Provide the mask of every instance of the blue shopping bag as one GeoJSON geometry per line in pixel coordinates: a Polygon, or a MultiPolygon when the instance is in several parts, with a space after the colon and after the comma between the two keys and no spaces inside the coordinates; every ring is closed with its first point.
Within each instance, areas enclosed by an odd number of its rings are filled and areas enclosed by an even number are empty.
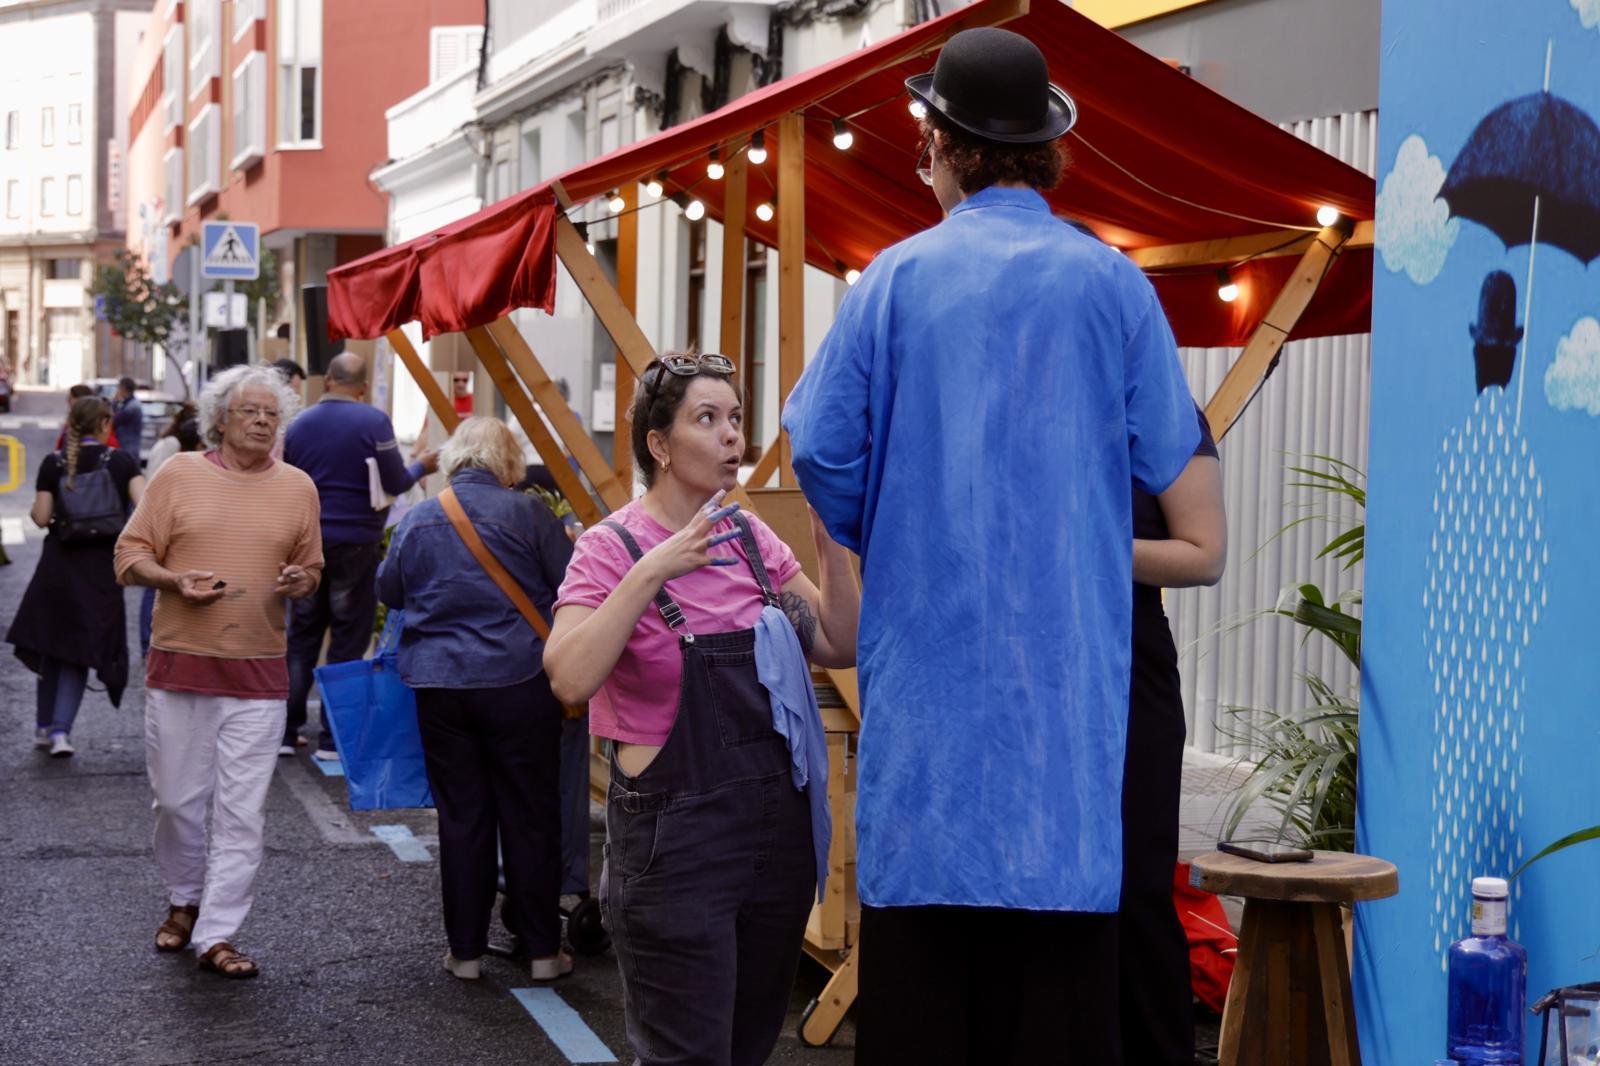
{"type": "Polygon", "coordinates": [[[434,807],[426,772],[414,693],[399,677],[396,650],[403,625],[402,612],[391,609],[373,658],[322,666],[315,670],[325,720],[331,724],[343,767],[351,810],[434,807]]]}

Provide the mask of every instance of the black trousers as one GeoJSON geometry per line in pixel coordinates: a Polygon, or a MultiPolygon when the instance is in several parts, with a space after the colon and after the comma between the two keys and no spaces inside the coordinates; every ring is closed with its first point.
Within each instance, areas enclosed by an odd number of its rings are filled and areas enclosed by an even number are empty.
{"type": "Polygon", "coordinates": [[[1012,910],[953,906],[862,907],[856,1066],[1039,1066],[1118,1066],[1120,1058],[1116,979],[1117,927],[1116,915],[1012,910]]]}
{"type": "MultiPolygon", "coordinates": [[[[321,582],[314,596],[290,601],[287,641],[287,663],[290,686],[285,734],[286,743],[307,723],[307,703],[324,637],[331,629],[327,657],[328,664],[363,659],[372,640],[377,601],[375,580],[379,559],[379,546],[375,544],[338,544],[324,546],[325,565],[321,582]]],[[[331,751],[334,747],[331,730],[324,726],[318,746],[331,751]]]]}
{"type": "Polygon", "coordinates": [[[561,840],[559,774],[562,710],[542,673],[529,681],[497,689],[416,689],[418,716],[430,786],[437,806],[444,919],[451,952],[459,959],[474,959],[484,954],[498,881],[497,842],[504,867],[507,900],[501,914],[509,931],[521,939],[535,958],[556,954],[560,945],[561,840]]]}
{"type": "Polygon", "coordinates": [[[1187,939],[1173,902],[1173,872],[1177,857],[1182,764],[1186,730],[1175,647],[1159,601],[1141,603],[1136,595],[1129,719],[1122,808],[1124,861],[1119,928],[1120,1005],[1124,1056],[1127,1066],[1191,1066],[1194,1056],[1193,999],[1187,939]]]}

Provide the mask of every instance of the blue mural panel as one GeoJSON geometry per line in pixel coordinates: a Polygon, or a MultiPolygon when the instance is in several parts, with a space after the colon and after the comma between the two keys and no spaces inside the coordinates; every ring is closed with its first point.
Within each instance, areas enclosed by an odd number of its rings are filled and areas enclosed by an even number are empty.
{"type": "MultiPolygon", "coordinates": [[[[1397,898],[1363,906],[1357,917],[1356,985],[1364,1059],[1370,1066],[1428,1064],[1445,1054],[1445,951],[1469,930],[1470,879],[1480,875],[1507,876],[1548,842],[1600,820],[1600,441],[1600,266],[1600,93],[1600,0],[1385,0],[1384,12],[1365,627],[1358,847],[1397,863],[1403,888],[1397,898]]],[[[1546,859],[1514,883],[1511,933],[1530,949],[1529,993],[1600,978],[1600,843],[1546,859]]],[[[1529,1023],[1530,1061],[1538,1029],[1529,1023]]]]}

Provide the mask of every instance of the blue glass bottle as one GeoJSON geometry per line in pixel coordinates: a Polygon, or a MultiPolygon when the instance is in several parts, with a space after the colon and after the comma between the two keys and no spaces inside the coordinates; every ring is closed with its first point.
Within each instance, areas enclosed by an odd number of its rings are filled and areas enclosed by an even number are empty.
{"type": "Polygon", "coordinates": [[[1504,879],[1483,877],[1473,879],[1472,936],[1452,944],[1448,957],[1449,981],[1447,1054],[1466,1066],[1520,1066],[1523,1062],[1527,961],[1526,949],[1506,936],[1508,884],[1504,879]]]}

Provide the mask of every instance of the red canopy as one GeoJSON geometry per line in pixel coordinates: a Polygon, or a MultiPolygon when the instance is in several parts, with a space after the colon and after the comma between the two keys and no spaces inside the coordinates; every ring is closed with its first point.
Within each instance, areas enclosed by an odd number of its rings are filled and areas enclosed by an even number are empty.
{"type": "MultiPolygon", "coordinates": [[[[866,266],[879,250],[939,222],[939,206],[914,174],[919,136],[902,86],[905,78],[930,69],[944,40],[960,29],[1003,22],[1042,48],[1054,79],[1076,99],[1082,118],[1066,140],[1073,162],[1050,199],[1057,212],[1089,223],[1103,239],[1126,250],[1296,228],[1315,229],[1315,210],[1326,204],[1357,220],[1373,218],[1375,189],[1372,179],[1249,112],[1055,0],[1033,0],[1033,10],[1008,22],[1017,0],[983,0],[738,99],[717,111],[576,167],[558,179],[575,205],[662,173],[666,190],[704,201],[708,215],[721,220],[723,183],[705,178],[707,154],[716,146],[725,158],[747,146],[752,133],[795,111],[806,114],[806,258],[832,274],[866,266]],[[854,134],[854,146],[842,152],[832,144],[832,119],[844,117],[854,134]]],[[[552,306],[554,269],[553,209],[549,185],[520,194],[429,235],[330,272],[330,331],[336,336],[373,336],[420,318],[426,335],[488,323],[517,306],[552,306]]],[[[1153,276],[1180,344],[1233,345],[1245,342],[1297,261],[1287,257],[1258,259],[1235,271],[1244,295],[1232,305],[1217,300],[1215,276],[1206,268],[1153,276]]],[[[1360,332],[1369,329],[1372,257],[1369,249],[1343,254],[1292,335],[1298,337],[1360,332]]],[[[748,234],[775,246],[777,222],[761,223],[753,209],[775,191],[780,146],[774,130],[765,137],[769,160],[750,168],[748,234]]]]}

